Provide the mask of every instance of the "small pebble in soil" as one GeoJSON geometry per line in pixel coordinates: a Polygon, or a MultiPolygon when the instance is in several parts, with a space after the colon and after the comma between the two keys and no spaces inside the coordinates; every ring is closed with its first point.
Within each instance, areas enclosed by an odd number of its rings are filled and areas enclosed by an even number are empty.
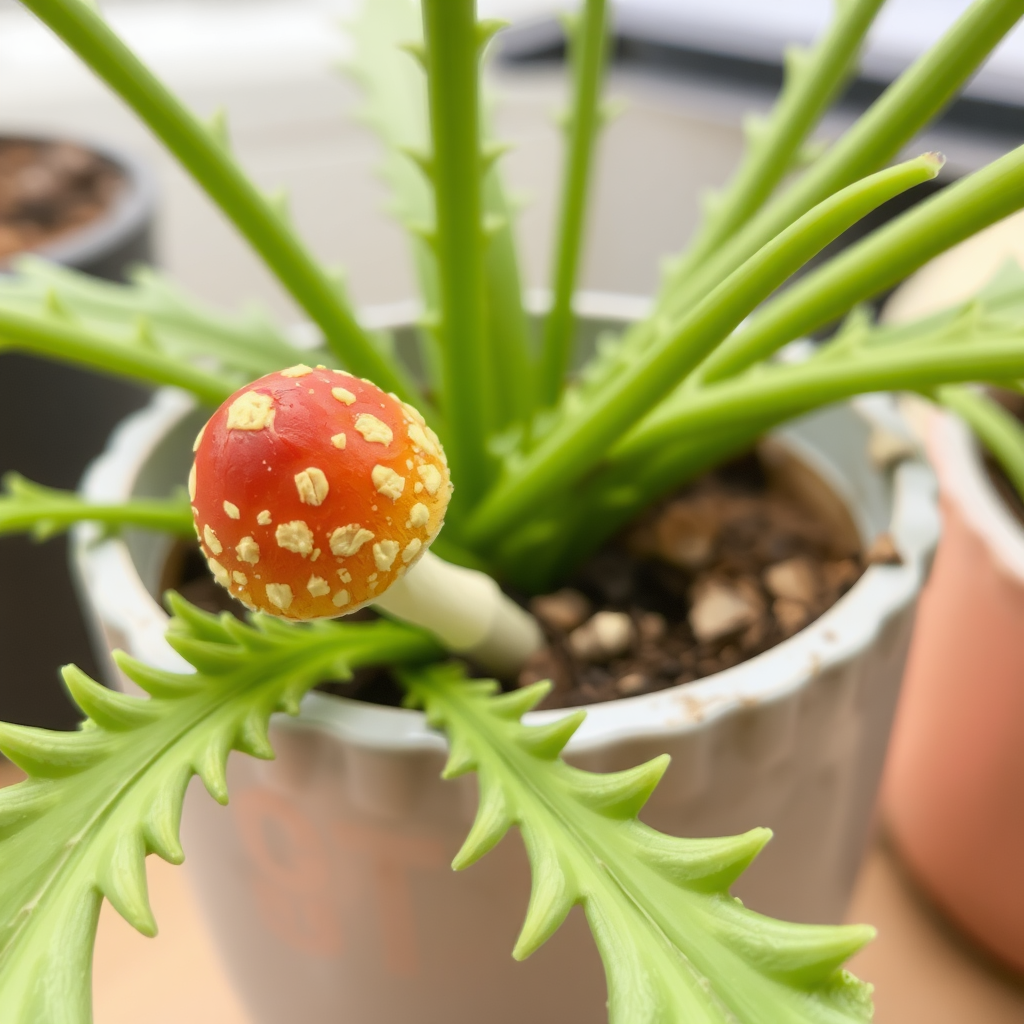
{"type": "Polygon", "coordinates": [[[619,678],[616,682],[616,689],[618,693],[624,696],[631,696],[641,692],[647,687],[648,683],[647,678],[643,674],[635,672],[631,672],[619,678]]]}
{"type": "Polygon", "coordinates": [[[763,577],[766,588],[774,597],[788,599],[799,602],[809,607],[815,602],[821,586],[815,566],[805,556],[798,556],[769,566],[765,571],[763,577]]]}
{"type": "Polygon", "coordinates": [[[712,578],[695,586],[689,616],[689,623],[695,637],[699,642],[713,641],[732,635],[755,623],[763,613],[764,600],[748,580],[738,580],[728,583],[721,579],[712,578]]]}
{"type": "Polygon", "coordinates": [[[570,588],[564,588],[554,593],[535,597],[529,603],[530,611],[547,626],[568,634],[583,623],[591,614],[591,603],[580,591],[570,588]]]}
{"type": "Polygon", "coordinates": [[[569,634],[568,645],[572,653],[582,660],[596,663],[605,662],[626,652],[634,643],[635,629],[631,617],[626,613],[610,611],[600,611],[569,634]]]}

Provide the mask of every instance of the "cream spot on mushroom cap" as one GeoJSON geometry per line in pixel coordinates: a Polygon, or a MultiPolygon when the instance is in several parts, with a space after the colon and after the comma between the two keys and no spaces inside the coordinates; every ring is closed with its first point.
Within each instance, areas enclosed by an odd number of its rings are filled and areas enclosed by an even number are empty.
{"type": "Polygon", "coordinates": [[[276,526],[275,536],[278,546],[282,548],[304,556],[309,554],[313,549],[313,533],[305,522],[301,520],[293,520],[276,526]]]}
{"type": "Polygon", "coordinates": [[[315,548],[310,557],[310,562],[315,562],[319,557],[321,553],[321,548],[315,548]]]}
{"type": "Polygon", "coordinates": [[[335,387],[330,391],[333,397],[340,402],[346,405],[350,405],[354,403],[356,399],[355,395],[347,389],[339,387],[335,387]]]}
{"type": "Polygon", "coordinates": [[[356,418],[354,427],[363,436],[364,440],[370,443],[379,443],[387,446],[393,441],[393,433],[390,427],[374,415],[367,413],[360,413],[356,418]]]}
{"type": "Polygon", "coordinates": [[[428,494],[432,496],[436,495],[441,485],[443,479],[439,470],[433,464],[427,464],[417,467],[417,473],[421,477],[424,486],[428,494]]]}
{"type": "Polygon", "coordinates": [[[371,475],[374,486],[378,492],[395,501],[401,496],[404,490],[406,479],[389,467],[378,464],[372,468],[371,475]]]}
{"type": "Polygon", "coordinates": [[[294,476],[295,485],[301,502],[313,506],[320,506],[327,496],[330,488],[326,477],[322,470],[316,467],[308,467],[294,476]]]}
{"type": "Polygon", "coordinates": [[[249,564],[258,564],[260,557],[260,549],[258,543],[250,536],[245,536],[240,540],[235,549],[238,559],[249,564]]]}
{"type": "Polygon", "coordinates": [[[228,517],[237,521],[240,517],[240,512],[237,506],[229,501],[225,500],[223,502],[223,508],[228,517]]]}
{"type": "Polygon", "coordinates": [[[312,596],[316,597],[325,596],[330,593],[330,586],[326,579],[312,574],[307,583],[307,589],[312,596]]]}
{"type": "Polygon", "coordinates": [[[332,598],[332,603],[337,607],[341,607],[346,604],[348,604],[350,600],[350,596],[347,590],[341,589],[332,598]]]}
{"type": "Polygon", "coordinates": [[[269,510],[262,510],[257,517],[257,523],[260,525],[270,525],[272,522],[271,514],[269,510]]]}
{"type": "Polygon", "coordinates": [[[428,524],[430,516],[429,510],[426,505],[420,502],[416,502],[410,510],[409,517],[406,523],[406,529],[419,528],[428,524]]]}
{"type": "Polygon", "coordinates": [[[346,433],[341,432],[331,436],[331,442],[334,447],[338,449],[345,449],[346,445],[346,433]]]}
{"type": "Polygon", "coordinates": [[[200,446],[206,429],[206,423],[200,429],[194,441],[192,451],[196,452],[200,446]]]}
{"type": "Polygon", "coordinates": [[[365,543],[373,540],[375,535],[370,531],[363,528],[357,523],[352,523],[337,529],[330,535],[329,542],[332,553],[339,557],[346,557],[356,554],[365,543]]]}
{"type": "Polygon", "coordinates": [[[384,540],[373,545],[373,555],[375,563],[379,571],[386,571],[390,570],[399,551],[400,545],[397,541],[389,540],[384,540]]]}
{"type": "Polygon", "coordinates": [[[227,586],[229,582],[229,575],[227,569],[219,562],[213,558],[207,558],[207,563],[217,582],[223,586],[227,586]]]}
{"type": "Polygon", "coordinates": [[[253,391],[247,391],[234,400],[228,410],[226,425],[226,430],[259,431],[269,426],[274,422],[275,412],[272,396],[253,391]]]}
{"type": "Polygon", "coordinates": [[[286,584],[267,583],[265,588],[267,597],[270,603],[283,611],[289,608],[293,600],[293,594],[290,586],[286,584]]]}
{"type": "Polygon", "coordinates": [[[301,363],[280,371],[281,376],[289,378],[295,378],[303,376],[313,372],[312,368],[301,363]]]}
{"type": "Polygon", "coordinates": [[[207,546],[215,554],[221,554],[223,550],[223,546],[217,537],[215,532],[207,523],[203,529],[203,538],[207,546]]]}
{"type": "Polygon", "coordinates": [[[414,446],[425,451],[429,454],[434,456],[438,456],[438,449],[432,440],[430,440],[422,427],[416,423],[409,423],[407,426],[407,432],[410,439],[414,446]]]}
{"type": "Polygon", "coordinates": [[[196,498],[197,489],[196,484],[196,476],[197,472],[195,463],[193,461],[188,478],[188,493],[191,501],[194,502],[196,498]]]}
{"type": "Polygon", "coordinates": [[[419,494],[425,489],[422,482],[417,481],[414,485],[414,493],[419,494]]]}
{"type": "Polygon", "coordinates": [[[438,436],[430,427],[426,427],[425,430],[426,435],[433,445],[437,455],[443,465],[448,466],[447,458],[438,436]]]}
{"type": "Polygon", "coordinates": [[[425,426],[425,420],[421,413],[414,407],[408,403],[402,402],[401,405],[406,415],[421,426],[425,426]]]}
{"type": "Polygon", "coordinates": [[[247,585],[248,581],[247,576],[241,572],[236,570],[232,572],[232,578],[236,584],[243,586],[247,585]]]}
{"type": "Polygon", "coordinates": [[[402,558],[403,562],[408,563],[418,554],[422,546],[422,541],[417,538],[412,538],[402,552],[402,558]]]}
{"type": "Polygon", "coordinates": [[[348,570],[344,568],[337,569],[337,574],[340,579],[342,583],[350,583],[352,579],[351,574],[348,570]]]}

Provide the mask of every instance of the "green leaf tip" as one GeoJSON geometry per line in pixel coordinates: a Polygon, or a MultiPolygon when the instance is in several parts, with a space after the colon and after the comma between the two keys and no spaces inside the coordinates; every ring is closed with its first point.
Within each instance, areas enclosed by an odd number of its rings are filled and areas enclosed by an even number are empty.
{"type": "Polygon", "coordinates": [[[666,755],[618,773],[594,774],[569,766],[556,755],[583,718],[578,711],[541,727],[524,725],[517,719],[548,691],[547,683],[501,695],[493,684],[465,680],[456,665],[407,670],[400,676],[411,697],[446,731],[459,772],[476,768],[480,795],[476,819],[452,867],[464,870],[494,847],[514,824],[520,828],[533,875],[530,901],[513,956],[524,960],[552,936],[575,905],[582,904],[607,973],[610,1024],[826,1024],[867,1024],[872,1014],[870,988],[842,969],[842,963],[873,937],[873,929],[862,926],[813,926],[776,921],[747,909],[727,891],[772,836],[762,827],[734,837],[687,840],[662,834],[635,819],[669,765],[666,755]]]}

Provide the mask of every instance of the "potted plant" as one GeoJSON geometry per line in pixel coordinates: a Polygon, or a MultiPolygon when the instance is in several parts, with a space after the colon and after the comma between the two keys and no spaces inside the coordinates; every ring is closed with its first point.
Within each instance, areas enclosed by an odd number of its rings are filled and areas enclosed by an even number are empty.
{"type": "MultiPolygon", "coordinates": [[[[392,927],[391,952],[367,968],[365,931],[340,933],[319,895],[324,872],[317,836],[287,800],[245,808],[237,821],[263,859],[265,910],[309,948],[274,967],[322,995],[335,963],[319,954],[349,944],[363,973],[347,996],[366,1020],[403,998],[435,1018],[454,1002],[464,1020],[511,995],[478,970],[472,946],[493,944],[463,914],[469,903],[503,921],[518,878],[514,858],[468,902],[438,890],[436,948],[465,950],[468,964],[432,963],[462,990],[407,981],[411,947],[402,869],[430,868],[454,851],[422,840],[403,813],[430,814],[451,833],[473,788],[440,799],[428,783],[448,741],[446,776],[478,775],[479,807],[455,866],[479,860],[517,823],[531,863],[532,893],[515,954],[523,959],[554,935],[574,905],[582,903],[606,972],[611,1020],[869,1020],[869,990],[840,967],[871,929],[783,923],[747,910],[727,892],[769,838],[762,828],[729,838],[674,839],[636,820],[668,766],[664,756],[627,768],[656,739],[682,754],[668,804],[700,792],[713,813],[742,793],[717,766],[705,793],[711,751],[727,742],[763,795],[785,789],[794,739],[807,746],[824,789],[844,793],[844,821],[867,822],[872,786],[857,777],[880,762],[895,685],[865,710],[872,678],[896,678],[933,538],[925,470],[911,462],[890,478],[855,472],[866,446],[883,465],[907,454],[894,424],[870,434],[820,420],[762,454],[762,466],[790,465],[792,485],[848,531],[852,517],[876,564],[830,614],[757,658],[699,682],[520,723],[551,687],[469,680],[474,661],[503,674],[543,652],[539,627],[509,593],[546,595],[683,482],[749,448],[770,429],[854,394],[1020,376],[1024,347],[1014,336],[929,323],[881,330],[854,308],[977,229],[1024,205],[1024,153],[1016,151],[909,211],[775,296],[797,269],[866,213],[940,170],[935,154],[886,167],[1024,13],[1024,2],[981,0],[794,184],[781,187],[807,137],[847,76],[880,0],[847,3],[815,49],[794,59],[776,110],[685,256],[670,269],[653,314],[636,322],[569,381],[575,315],[572,304],[607,42],[605,5],[588,0],[573,34],[574,92],[551,309],[534,356],[520,294],[507,208],[479,107],[478,60],[495,25],[477,23],[472,0],[424,0],[421,21],[402,4],[367,4],[358,34],[376,119],[392,146],[388,170],[414,238],[426,311],[419,331],[425,384],[352,314],[338,281],[315,262],[289,226],[285,208],[253,187],[232,158],[222,118],[205,125],[187,111],[82,0],[25,1],[137,111],[233,221],[323,332],[322,348],[298,358],[279,330],[205,311],[175,293],[161,304],[146,289],[95,289],[67,276],[41,290],[31,268],[0,299],[2,343],[120,375],[182,389],[207,408],[190,422],[179,395],[167,395],[118,437],[83,497],[12,480],[1,513],[8,528],[53,533],[81,520],[103,529],[197,531],[214,578],[261,612],[248,623],[169,597],[174,617],[164,635],[142,581],[172,562],[139,544],[107,633],[149,660],[115,654],[116,664],[148,697],[108,690],[71,667],[64,680],[89,719],[71,736],[4,725],[0,746],[30,777],[3,793],[0,992],[11,1020],[88,1019],[90,946],[103,897],[145,933],[156,929],[145,895],[144,856],[183,860],[177,825],[192,774],[224,803],[230,749],[269,759],[268,721],[318,684],[383,671],[418,712],[337,700],[290,735],[274,729],[297,790],[323,757],[324,717],[352,748],[341,771],[348,801],[392,824],[385,837],[351,819],[330,832],[335,848],[377,866],[379,877],[344,871],[353,900],[377,883],[377,928],[392,927]],[[843,330],[808,359],[770,358],[786,344],[845,316],[843,330]],[[395,31],[426,75],[412,101],[394,96],[415,65],[391,76],[395,31]],[[374,601],[389,614],[373,621],[281,621],[325,614],[374,601]],[[147,495],[175,459],[189,495],[147,495]],[[593,721],[623,736],[609,756],[586,742],[593,721]],[[575,732],[583,768],[558,757],[575,732]],[[449,474],[456,486],[438,537],[449,474]],[[328,523],[330,509],[361,510],[328,523]]],[[[763,593],[695,578],[688,624],[693,639],[716,621],[719,656],[763,593]]],[[[776,624],[799,624],[797,589],[809,570],[792,566],[764,577],[776,624]]],[[[611,614],[566,643],[577,656],[621,643],[631,617],[611,614]]],[[[546,988],[554,1011],[570,1020],[584,997],[559,981],[588,975],[586,966],[546,988]]],[[[100,574],[126,562],[128,548],[115,541],[82,564],[100,574]]],[[[845,827],[821,832],[855,866],[845,827]]],[[[701,564],[695,525],[678,557],[701,564]]],[[[229,848],[222,879],[249,869],[229,848]]],[[[310,1001],[299,1012],[327,1019],[338,1009],[310,1001]]]]}
{"type": "MultiPolygon", "coordinates": [[[[124,280],[130,266],[140,261],[152,263],[151,238],[156,189],[147,167],[126,152],[92,140],[4,133],[0,138],[0,271],[9,272],[11,258],[31,251],[62,265],[111,280],[124,280]]],[[[130,382],[97,376],[72,366],[60,366],[18,351],[0,353],[0,375],[10,384],[0,418],[0,464],[57,487],[73,488],[115,424],[146,401],[146,391],[130,382]],[[54,405],[47,429],[28,433],[17,427],[49,400],[54,405]]],[[[65,537],[41,550],[22,537],[6,537],[0,544],[0,577],[25,577],[27,590],[16,599],[1,599],[0,643],[5,650],[10,682],[0,696],[0,718],[55,728],[72,728],[77,720],[76,710],[53,675],[53,658],[96,666],[69,575],[65,537]],[[59,634],[41,622],[36,610],[43,601],[64,624],[59,634]]]]}
{"type": "MultiPolygon", "coordinates": [[[[1024,429],[1019,391],[1008,381],[993,396],[959,387],[942,388],[937,396],[949,412],[930,411],[922,418],[922,431],[939,480],[944,526],[932,576],[923,597],[886,771],[883,803],[886,825],[905,862],[938,906],[973,939],[1016,971],[1024,971],[1024,889],[1011,878],[1002,885],[995,878],[1024,853],[1024,828],[1019,799],[1024,777],[1021,688],[1024,660],[1020,621],[1024,600],[1024,429]],[[990,452],[1001,454],[998,462],[980,448],[978,441],[990,452]]],[[[921,314],[947,315],[958,291],[941,285],[952,271],[990,278],[982,290],[988,313],[1015,324],[1017,289],[1023,272],[1013,258],[1021,221],[1016,216],[921,271],[894,300],[887,316],[896,323],[911,305],[921,314]]]]}

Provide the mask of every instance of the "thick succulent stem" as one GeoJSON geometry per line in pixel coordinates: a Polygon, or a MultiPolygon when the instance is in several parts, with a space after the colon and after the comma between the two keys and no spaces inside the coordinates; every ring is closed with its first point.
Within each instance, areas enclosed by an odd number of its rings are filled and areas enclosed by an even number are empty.
{"type": "Polygon", "coordinates": [[[573,99],[565,126],[567,149],[562,185],[561,202],[553,265],[552,306],[545,320],[541,366],[539,378],[539,401],[546,406],[556,404],[571,362],[575,321],[572,307],[584,237],[585,217],[592,176],[594,150],[601,122],[601,88],[608,44],[606,0],[586,0],[582,16],[570,22],[571,57],[573,70],[573,99]]]}
{"type": "Polygon", "coordinates": [[[481,342],[486,333],[484,297],[484,230],[482,208],[483,173],[479,100],[479,56],[486,39],[475,17],[475,0],[423,0],[424,48],[422,55],[427,74],[429,117],[433,150],[425,167],[434,181],[436,220],[432,240],[438,260],[439,333],[442,365],[442,406],[448,427],[446,446],[454,477],[459,481],[459,504],[475,499],[486,485],[490,470],[484,442],[490,418],[487,402],[486,352],[481,342]]]}

